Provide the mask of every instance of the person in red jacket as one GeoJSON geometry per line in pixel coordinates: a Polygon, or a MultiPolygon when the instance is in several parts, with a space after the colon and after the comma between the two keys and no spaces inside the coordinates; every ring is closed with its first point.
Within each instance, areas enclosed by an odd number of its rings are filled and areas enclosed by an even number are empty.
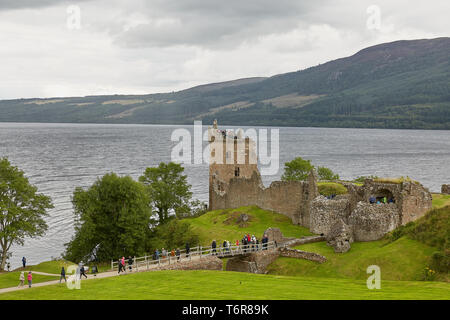
{"type": "Polygon", "coordinates": [[[27,276],[27,277],[29,288],[31,288],[32,284],[32,273],[30,270],[27,276]]]}

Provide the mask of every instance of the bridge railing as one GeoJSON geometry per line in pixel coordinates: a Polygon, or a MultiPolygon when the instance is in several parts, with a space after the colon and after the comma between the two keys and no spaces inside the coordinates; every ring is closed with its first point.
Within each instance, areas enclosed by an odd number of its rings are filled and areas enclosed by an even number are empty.
{"type": "MultiPolygon", "coordinates": [[[[230,257],[238,255],[247,254],[254,252],[266,250],[271,250],[277,248],[277,244],[274,240],[266,243],[240,245],[231,245],[227,247],[222,246],[214,248],[211,246],[206,247],[198,246],[191,248],[188,253],[185,249],[181,250],[179,255],[173,254],[169,250],[164,257],[160,252],[159,259],[154,259],[152,254],[140,257],[133,257],[132,269],[136,271],[143,270],[147,270],[165,264],[170,264],[193,259],[201,259],[213,255],[221,258],[226,257],[230,257]]],[[[111,270],[117,270],[119,262],[111,260],[111,270]]],[[[129,269],[128,259],[125,259],[125,268],[129,269]]]]}

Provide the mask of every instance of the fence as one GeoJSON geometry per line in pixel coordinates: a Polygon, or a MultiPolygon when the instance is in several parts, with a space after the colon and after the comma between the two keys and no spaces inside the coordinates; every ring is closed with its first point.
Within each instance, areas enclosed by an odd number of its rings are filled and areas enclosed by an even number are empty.
{"type": "MultiPolygon", "coordinates": [[[[206,247],[199,246],[192,248],[187,253],[185,249],[179,251],[179,255],[176,254],[172,255],[172,252],[167,251],[167,256],[162,256],[161,252],[158,259],[153,259],[153,255],[138,257],[133,257],[133,262],[132,267],[135,271],[144,270],[148,270],[151,268],[165,264],[177,263],[177,262],[195,259],[200,259],[213,255],[222,258],[245,254],[265,250],[269,250],[277,248],[277,244],[275,241],[271,241],[264,244],[232,245],[228,247],[219,247],[213,248],[212,246],[206,247]]],[[[118,268],[118,261],[111,260],[111,270],[118,268]]],[[[128,263],[128,259],[125,259],[127,269],[129,267],[128,263]]]]}

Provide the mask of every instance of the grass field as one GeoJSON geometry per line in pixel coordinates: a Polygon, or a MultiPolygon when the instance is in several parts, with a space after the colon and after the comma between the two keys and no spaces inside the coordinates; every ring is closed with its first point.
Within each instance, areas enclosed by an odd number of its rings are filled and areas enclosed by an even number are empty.
{"type": "Polygon", "coordinates": [[[433,208],[441,208],[445,206],[450,205],[450,195],[442,194],[434,194],[433,192],[432,197],[432,204],[433,208]]]}
{"type": "Polygon", "coordinates": [[[423,276],[424,268],[428,265],[430,256],[436,249],[414,240],[403,237],[391,243],[385,241],[359,242],[353,243],[350,250],[346,253],[335,253],[332,247],[327,246],[325,242],[314,243],[298,246],[297,249],[318,253],[325,256],[328,261],[321,264],[305,260],[286,258],[279,258],[268,267],[269,274],[321,277],[363,279],[367,278],[366,270],[368,266],[373,265],[379,266],[381,270],[382,278],[388,280],[422,280],[423,276]]]}
{"type": "Polygon", "coordinates": [[[258,299],[265,300],[288,299],[450,299],[450,288],[448,284],[439,282],[390,281],[385,280],[381,282],[381,290],[368,290],[365,280],[301,277],[291,277],[218,271],[159,271],[153,272],[133,274],[103,279],[83,281],[80,290],[69,290],[64,284],[30,289],[0,295],[0,299],[68,299],[165,299],[169,300],[176,299],[198,300],[207,299],[240,299],[249,300],[258,299]]]}
{"type": "Polygon", "coordinates": [[[224,239],[234,243],[237,239],[242,239],[243,235],[247,233],[254,234],[257,238],[261,239],[265,230],[270,227],[278,227],[286,237],[299,237],[307,235],[312,235],[307,228],[299,226],[293,225],[291,219],[284,215],[261,209],[255,206],[243,207],[235,209],[219,210],[212,211],[197,218],[185,219],[185,223],[191,224],[193,232],[199,235],[201,244],[210,244],[213,239],[217,240],[220,244],[224,239]],[[247,214],[250,218],[247,223],[241,224],[237,222],[238,217],[243,213],[247,214]]]}

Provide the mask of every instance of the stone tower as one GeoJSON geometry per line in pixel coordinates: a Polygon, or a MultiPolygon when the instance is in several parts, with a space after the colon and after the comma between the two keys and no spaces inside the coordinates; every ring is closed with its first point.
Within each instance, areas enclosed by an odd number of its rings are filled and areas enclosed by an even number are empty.
{"type": "Polygon", "coordinates": [[[242,129],[235,132],[231,130],[219,130],[217,123],[214,119],[213,126],[208,128],[208,138],[210,149],[209,182],[209,204],[210,208],[214,208],[212,201],[211,192],[215,186],[219,191],[224,191],[224,186],[228,184],[232,178],[245,178],[250,179],[254,171],[259,175],[257,165],[256,146],[254,141],[247,137],[243,137],[242,129]]]}

